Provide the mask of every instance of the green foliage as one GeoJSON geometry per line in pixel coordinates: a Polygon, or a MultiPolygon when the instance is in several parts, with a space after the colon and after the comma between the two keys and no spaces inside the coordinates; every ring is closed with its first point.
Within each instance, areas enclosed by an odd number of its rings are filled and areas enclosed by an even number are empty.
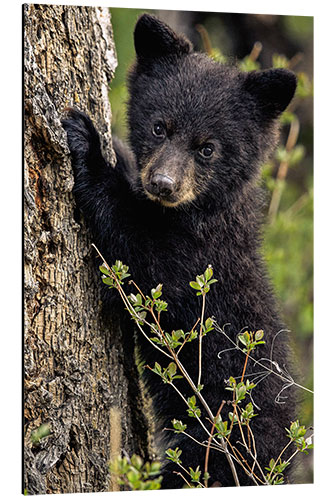
{"type": "Polygon", "coordinates": [[[312,439],[310,438],[305,439],[305,435],[307,431],[304,425],[300,425],[298,420],[294,421],[296,422],[292,422],[289,429],[286,429],[288,438],[289,437],[292,442],[294,442],[298,450],[307,454],[309,449],[313,449],[312,439]]]}
{"type": "Polygon", "coordinates": [[[182,450],[180,450],[177,446],[174,450],[170,448],[167,450],[166,451],[166,458],[177,464],[181,464],[180,455],[182,454],[182,450]]]}
{"type": "Polygon", "coordinates": [[[308,450],[313,448],[312,439],[311,435],[305,439],[305,437],[307,430],[304,425],[300,425],[298,420],[291,423],[290,428],[286,428],[287,434],[289,441],[276,460],[272,459],[270,461],[268,467],[264,467],[268,472],[266,479],[269,484],[283,484],[284,480],[284,471],[289,464],[291,459],[298,452],[308,454],[308,450]],[[282,460],[283,453],[284,455],[289,447],[293,442],[296,446],[297,450],[288,460],[282,460]]]}
{"type": "Polygon", "coordinates": [[[298,79],[296,91],[296,97],[298,97],[302,99],[313,96],[313,83],[309,78],[307,74],[303,72],[299,72],[297,75],[298,79]]]}
{"type": "MultiPolygon", "coordinates": [[[[166,458],[176,464],[189,476],[190,480],[193,485],[186,481],[188,487],[201,487],[203,486],[200,482],[201,471],[198,465],[195,470],[191,467],[187,470],[181,465],[182,461],[180,460],[180,456],[182,453],[182,449],[181,451],[178,447],[174,449],[169,448],[166,452],[166,458]]],[[[208,480],[209,474],[205,472],[203,478],[208,480]]]]}
{"type": "Polygon", "coordinates": [[[184,378],[180,375],[176,375],[177,371],[177,367],[175,363],[173,362],[170,363],[167,368],[162,369],[159,363],[155,362],[155,364],[154,368],[150,368],[152,372],[153,372],[160,376],[162,379],[164,383],[171,383],[175,380],[177,379],[184,378]]]}
{"type": "Polygon", "coordinates": [[[291,151],[288,151],[285,147],[281,146],[278,147],[275,154],[275,158],[279,163],[283,162],[288,163],[289,167],[292,167],[298,164],[304,157],[305,151],[304,146],[300,145],[296,145],[291,151]]]}
{"type": "Polygon", "coordinates": [[[187,427],[187,425],[182,423],[183,422],[175,419],[173,419],[172,422],[175,434],[180,433],[181,433],[185,431],[187,427]]]}
{"type": "Polygon", "coordinates": [[[283,302],[285,311],[288,312],[288,323],[298,341],[312,336],[313,326],[312,318],[313,314],[312,293],[312,263],[313,247],[312,243],[313,225],[313,192],[311,189],[287,208],[280,211],[274,223],[265,227],[265,254],[268,262],[274,285],[283,302]],[[281,242],[281,234],[283,234],[283,239],[281,242]]]}
{"type": "Polygon", "coordinates": [[[141,457],[135,454],[129,459],[119,457],[112,462],[110,466],[110,470],[113,475],[117,476],[118,485],[122,485],[131,490],[156,490],[161,488],[162,475],[158,476],[160,473],[161,465],[159,461],[148,462],[144,463],[141,457]]]}
{"type": "MultiPolygon", "coordinates": [[[[305,386],[311,387],[313,382],[312,365],[313,306],[313,270],[312,266],[313,258],[313,192],[311,188],[299,196],[291,186],[286,186],[281,202],[282,208],[277,215],[274,224],[266,225],[264,243],[265,257],[269,265],[270,274],[275,288],[283,306],[283,310],[294,340],[294,350],[298,358],[302,360],[300,367],[306,371],[304,375],[305,386]]],[[[302,418],[308,425],[312,422],[312,412],[313,398],[308,392],[303,399],[302,418]]]]}
{"type": "Polygon", "coordinates": [[[278,464],[274,459],[270,459],[269,466],[264,468],[270,473],[268,474],[267,474],[266,478],[269,484],[274,485],[282,484],[284,483],[284,479],[283,475],[286,468],[289,464],[289,462],[287,462],[279,460],[278,464]]]}
{"type": "Polygon", "coordinates": [[[204,336],[209,332],[214,330],[213,323],[213,319],[211,318],[207,318],[203,324],[202,328],[202,332],[201,335],[204,336]]]}
{"type": "Polygon", "coordinates": [[[212,48],[210,55],[211,58],[217,62],[221,63],[222,64],[226,64],[227,62],[227,57],[217,48],[212,48]]]}
{"type": "Polygon", "coordinates": [[[194,394],[193,396],[188,398],[187,401],[188,406],[189,408],[187,410],[189,416],[192,417],[200,417],[201,415],[201,411],[197,405],[196,404],[196,398],[194,394]]]}
{"type": "Polygon", "coordinates": [[[114,276],[108,267],[105,263],[99,268],[102,273],[102,282],[112,288],[116,287],[116,277],[120,285],[122,285],[125,279],[131,275],[128,272],[128,266],[124,265],[121,261],[117,260],[115,264],[111,268],[114,274],[114,276]]]}
{"type": "Polygon", "coordinates": [[[253,417],[257,416],[258,415],[254,413],[253,404],[250,402],[249,402],[244,409],[241,410],[241,414],[240,423],[243,425],[248,425],[253,417]]]}
{"type": "Polygon", "coordinates": [[[257,346],[261,344],[265,344],[265,341],[262,340],[264,334],[263,330],[259,330],[255,332],[250,332],[246,331],[243,333],[238,334],[238,338],[239,340],[245,347],[242,352],[248,352],[254,351],[257,346]]]}
{"type": "MultiPolygon", "coordinates": [[[[176,390],[186,404],[189,417],[196,418],[205,427],[202,421],[202,407],[207,412],[213,425],[208,442],[214,439],[214,448],[219,450],[219,439],[221,443],[220,451],[226,453],[226,442],[230,445],[235,454],[235,445],[230,444],[234,424],[241,429],[242,444],[249,453],[251,446],[255,447],[255,438],[250,428],[252,419],[256,417],[252,402],[248,402],[244,408],[240,405],[257,385],[249,379],[243,380],[249,356],[258,346],[265,343],[263,330],[238,333],[238,341],[245,347],[241,348],[233,342],[245,357],[243,371],[240,382],[230,375],[225,389],[232,392],[232,403],[233,411],[228,414],[230,422],[222,420],[220,413],[225,402],[224,400],[215,418],[201,395],[204,386],[198,382],[196,387],[178,358],[178,354],[185,344],[199,338],[194,328],[186,333],[181,329],[175,330],[170,334],[162,330],[159,320],[159,313],[165,310],[167,304],[162,301],[162,283],[151,289],[151,296],[143,294],[136,284],[132,283],[140,293],[126,295],[122,287],[123,280],[130,276],[128,267],[118,260],[111,268],[105,262],[100,268],[102,279],[109,287],[117,289],[127,307],[126,308],[138,325],[148,326],[158,336],[147,339],[166,348],[165,355],[174,359],[164,368],[156,361],[154,367],[146,367],[160,377],[164,383],[169,384],[176,390]],[[195,393],[186,399],[176,386],[175,381],[183,377],[188,381],[195,393]],[[154,322],[149,322],[146,318],[149,312],[154,322]],[[247,431],[247,442],[242,429],[242,425],[247,431]],[[177,374],[178,368],[183,375],[177,374]]],[[[111,472],[118,476],[118,483],[132,490],[159,489],[162,477],[151,480],[150,476],[158,475],[160,464],[156,462],[143,464],[141,457],[134,455],[131,459],[119,458],[111,465],[111,472]]],[[[276,460],[272,459],[266,469],[268,473],[260,480],[261,484],[282,484],[284,480],[283,473],[285,468],[296,453],[305,452],[312,447],[312,437],[305,439],[306,429],[296,421],[286,430],[289,441],[276,460]],[[297,449],[287,463],[281,459],[291,443],[295,443],[297,449]]],[[[201,367],[201,337],[213,329],[213,318],[204,319],[205,296],[214,282],[212,269],[209,265],[205,272],[189,284],[203,296],[199,343],[199,372],[201,367]]],[[[178,448],[166,450],[167,458],[179,466],[185,474],[178,472],[188,487],[206,487],[209,476],[208,469],[202,474],[200,467],[185,469],[180,459],[182,450],[178,448]],[[200,483],[201,475],[205,484],[200,483]]],[[[175,418],[172,421],[173,430],[175,434],[185,433],[187,425],[175,418]]],[[[251,476],[256,465],[256,457],[251,468],[247,471],[251,476]]],[[[194,437],[187,433],[187,437],[198,441],[194,437]]],[[[201,443],[209,450],[210,444],[201,443]]]]}
{"type": "Polygon", "coordinates": [[[219,417],[215,419],[215,426],[218,432],[214,435],[217,436],[219,438],[225,438],[231,434],[231,432],[230,427],[228,430],[228,425],[229,425],[228,421],[222,421],[222,419],[219,415],[219,417]]]}
{"type": "Polygon", "coordinates": [[[233,403],[237,405],[243,400],[245,399],[245,398],[256,385],[248,380],[248,379],[244,382],[240,381],[242,382],[237,383],[235,379],[231,376],[228,381],[228,385],[225,390],[232,391],[233,393],[233,403]]]}
{"type": "Polygon", "coordinates": [[[272,67],[277,68],[283,68],[288,69],[289,65],[289,60],[283,55],[275,53],[272,57],[272,67]]]}
{"type": "Polygon", "coordinates": [[[151,291],[151,295],[153,299],[158,299],[162,294],[162,284],[160,284],[156,286],[158,287],[152,289],[151,291]]]}
{"type": "Polygon", "coordinates": [[[139,15],[144,12],[149,12],[146,8],[145,10],[137,9],[110,8],[111,19],[115,44],[117,52],[118,65],[115,72],[115,76],[112,81],[109,95],[113,118],[112,125],[113,133],[123,140],[127,135],[127,127],[125,113],[126,103],[128,99],[128,92],[125,84],[127,71],[130,65],[134,62],[135,56],[134,44],[128,42],[132,39],[135,24],[139,15]]]}
{"type": "Polygon", "coordinates": [[[175,349],[181,346],[185,343],[190,342],[196,339],[198,334],[197,331],[193,331],[185,333],[183,330],[177,330],[170,333],[164,332],[164,338],[156,337],[151,337],[151,340],[156,343],[162,345],[169,345],[170,348],[175,349]]]}
{"type": "Polygon", "coordinates": [[[197,466],[197,467],[194,471],[190,466],[189,469],[191,480],[194,483],[199,483],[200,481],[201,472],[199,466],[197,466]]]}
{"type": "Polygon", "coordinates": [[[250,56],[246,56],[243,60],[240,61],[238,65],[240,70],[245,72],[252,71],[260,69],[260,64],[256,61],[252,60],[250,56]]]}
{"type": "Polygon", "coordinates": [[[195,294],[199,296],[208,293],[212,284],[217,282],[217,280],[213,278],[212,279],[213,273],[213,271],[212,266],[209,265],[205,271],[204,274],[196,276],[196,280],[190,282],[190,286],[194,289],[199,291],[195,294]]]}
{"type": "Polygon", "coordinates": [[[299,43],[305,42],[312,38],[313,34],[313,17],[309,16],[291,16],[282,16],[281,18],[283,26],[286,32],[286,35],[297,41],[299,43]]]}

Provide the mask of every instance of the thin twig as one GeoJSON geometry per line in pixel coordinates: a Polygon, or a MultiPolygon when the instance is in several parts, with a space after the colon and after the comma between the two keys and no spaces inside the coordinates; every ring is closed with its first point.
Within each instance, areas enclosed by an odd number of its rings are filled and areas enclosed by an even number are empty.
{"type": "Polygon", "coordinates": [[[130,279],[129,284],[133,284],[134,287],[135,285],[135,287],[139,292],[143,299],[146,299],[147,298],[136,283],[132,280],[131,281],[130,279]]]}
{"type": "MultiPolygon", "coordinates": [[[[179,475],[190,488],[192,488],[192,486],[191,485],[183,475],[182,473],[177,471],[172,471],[176,474],[179,475]]],[[[180,465],[179,463],[178,465],[180,465]]]]}
{"type": "Polygon", "coordinates": [[[240,457],[240,460],[238,457],[237,461],[242,467],[243,468],[245,473],[253,480],[256,485],[258,485],[256,479],[260,482],[262,482],[252,471],[249,465],[241,453],[237,448],[233,446],[228,438],[226,438],[229,445],[234,455],[236,455],[235,451],[236,452],[237,452],[240,457]],[[248,469],[243,465],[246,464],[246,465],[248,469]]]}
{"type": "Polygon", "coordinates": [[[205,309],[205,292],[203,292],[202,295],[203,299],[202,304],[201,318],[200,322],[199,343],[199,348],[198,369],[198,380],[197,387],[199,387],[201,381],[202,365],[202,337],[203,325],[205,309]]]}
{"type": "Polygon", "coordinates": [[[251,61],[256,61],[259,56],[261,52],[263,47],[261,42],[258,41],[254,43],[254,44],[250,54],[248,56],[251,61]]]}
{"type": "Polygon", "coordinates": [[[190,332],[189,331],[187,338],[186,335],[184,341],[178,350],[176,354],[177,354],[178,357],[179,353],[187,341],[187,340],[190,336],[194,330],[194,329],[197,325],[200,320],[200,318],[198,318],[196,322],[192,328],[190,332]]]}
{"type": "MultiPolygon", "coordinates": [[[[291,444],[293,441],[294,440],[290,439],[286,446],[283,448],[278,457],[275,461],[274,464],[274,466],[278,463],[281,458],[283,454],[291,444]]],[[[268,476],[267,480],[269,481],[271,477],[274,467],[273,467],[268,476]]]]}
{"type": "MultiPolygon", "coordinates": [[[[209,446],[203,442],[198,441],[198,440],[191,435],[185,431],[181,431],[182,435],[183,434],[192,440],[199,445],[204,447],[206,448],[209,446]]],[[[175,430],[170,428],[163,428],[163,431],[168,431],[175,432],[175,430]]],[[[213,449],[220,451],[224,453],[224,452],[219,444],[219,449],[217,446],[213,449]]]]}
{"type": "MultiPolygon", "coordinates": [[[[208,462],[210,450],[210,447],[213,435],[214,430],[216,425],[216,421],[218,418],[220,414],[225,403],[224,399],[221,403],[221,404],[215,417],[215,419],[212,425],[209,438],[205,457],[205,470],[204,468],[205,475],[208,471],[208,462]]],[[[205,479],[205,486],[208,487],[208,479],[205,479]]]]}
{"type": "Polygon", "coordinates": [[[251,351],[247,351],[245,360],[242,374],[241,378],[241,382],[243,382],[244,378],[247,365],[247,364],[249,357],[249,352],[251,351]]]}
{"type": "Polygon", "coordinates": [[[199,24],[198,23],[195,27],[196,29],[199,33],[203,42],[204,50],[209,56],[211,56],[213,52],[212,47],[208,33],[206,29],[203,25],[199,24]]]}
{"type": "Polygon", "coordinates": [[[289,69],[293,69],[299,62],[303,60],[304,56],[304,54],[299,52],[300,53],[296,53],[289,61],[288,66],[289,69]]]}
{"type": "Polygon", "coordinates": [[[247,446],[243,431],[242,427],[238,413],[237,408],[237,403],[235,406],[235,413],[238,425],[240,430],[240,434],[241,434],[244,445],[248,452],[248,446],[247,446]]]}

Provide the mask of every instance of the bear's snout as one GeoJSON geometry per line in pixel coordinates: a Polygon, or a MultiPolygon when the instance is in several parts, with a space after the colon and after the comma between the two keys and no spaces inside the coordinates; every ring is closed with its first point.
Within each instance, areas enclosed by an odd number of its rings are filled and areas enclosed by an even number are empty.
{"type": "Polygon", "coordinates": [[[165,198],[169,197],[175,191],[176,185],[175,179],[169,176],[164,174],[157,173],[153,175],[149,184],[147,187],[148,191],[153,195],[165,198]]]}

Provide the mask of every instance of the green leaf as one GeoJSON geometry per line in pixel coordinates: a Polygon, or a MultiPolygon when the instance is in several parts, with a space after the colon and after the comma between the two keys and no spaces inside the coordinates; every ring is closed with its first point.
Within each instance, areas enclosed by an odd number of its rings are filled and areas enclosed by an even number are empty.
{"type": "Polygon", "coordinates": [[[159,299],[155,299],[155,308],[157,312],[167,311],[168,303],[164,301],[159,299]]]}
{"type": "Polygon", "coordinates": [[[114,282],[113,278],[106,276],[102,276],[102,279],[103,283],[109,286],[114,286],[114,282]]]}
{"type": "Polygon", "coordinates": [[[190,466],[189,469],[190,474],[191,478],[191,481],[197,483],[195,482],[199,482],[201,473],[199,466],[197,466],[196,470],[193,470],[190,466]]]}
{"type": "Polygon", "coordinates": [[[192,333],[191,331],[189,338],[187,340],[188,342],[192,342],[191,341],[196,339],[198,337],[198,333],[195,329],[192,333]]]}
{"type": "Polygon", "coordinates": [[[262,339],[264,335],[264,331],[263,330],[259,330],[255,332],[255,340],[258,341],[262,339]]]}
{"type": "Polygon", "coordinates": [[[213,319],[211,318],[207,318],[205,322],[205,325],[206,329],[211,328],[213,324],[213,319]]]}
{"type": "Polygon", "coordinates": [[[161,365],[160,367],[159,363],[155,362],[155,365],[153,371],[158,374],[161,374],[162,372],[161,365]]]}
{"type": "Polygon", "coordinates": [[[224,55],[222,53],[219,49],[215,48],[212,48],[210,53],[209,56],[214,60],[218,62],[223,64],[227,63],[227,57],[224,55]]]}
{"type": "Polygon", "coordinates": [[[187,425],[182,423],[183,422],[175,419],[172,420],[173,427],[176,433],[180,433],[185,431],[187,427],[187,425]]]}
{"type": "Polygon", "coordinates": [[[102,272],[100,273],[107,275],[105,276],[110,276],[110,271],[106,265],[107,264],[104,264],[100,266],[99,269],[102,272]]]}
{"type": "Polygon", "coordinates": [[[205,280],[203,276],[204,275],[200,275],[196,276],[196,281],[200,287],[201,288],[203,288],[205,284],[205,280]]]}
{"type": "Polygon", "coordinates": [[[181,338],[184,339],[185,337],[185,335],[183,330],[176,330],[172,332],[172,338],[177,341],[181,338]]]}
{"type": "Polygon", "coordinates": [[[189,397],[187,401],[190,407],[193,408],[195,407],[196,403],[196,398],[194,394],[193,396],[189,397]]]}
{"type": "Polygon", "coordinates": [[[152,298],[155,299],[159,298],[162,294],[162,284],[159,284],[155,289],[154,287],[151,291],[152,298]]]}
{"type": "Polygon", "coordinates": [[[211,266],[210,266],[205,270],[204,274],[204,278],[206,279],[207,282],[213,275],[213,270],[211,266]]]}
{"type": "Polygon", "coordinates": [[[247,346],[247,342],[243,334],[239,334],[241,335],[238,335],[238,338],[243,345],[247,346]]]}
{"type": "Polygon", "coordinates": [[[209,285],[213,284],[214,283],[218,282],[218,280],[214,278],[210,280],[206,283],[209,285]]]}
{"type": "Polygon", "coordinates": [[[189,283],[192,288],[197,290],[201,290],[201,286],[196,282],[194,281],[192,281],[189,283]]]}
{"type": "Polygon", "coordinates": [[[153,461],[151,464],[150,475],[155,475],[159,473],[160,473],[161,466],[160,462],[156,461],[153,461]]]}
{"type": "Polygon", "coordinates": [[[143,463],[143,462],[142,458],[135,454],[133,454],[131,458],[131,462],[133,466],[134,467],[138,470],[142,467],[143,463]]]}
{"type": "Polygon", "coordinates": [[[179,457],[181,456],[182,450],[180,450],[177,446],[174,450],[170,448],[165,452],[167,456],[167,460],[168,459],[176,463],[182,464],[180,463],[182,463],[179,457]]]}
{"type": "Polygon", "coordinates": [[[257,61],[253,61],[249,56],[246,56],[239,64],[239,70],[247,72],[260,69],[260,65],[257,61]]]}
{"type": "Polygon", "coordinates": [[[236,422],[237,424],[238,420],[236,412],[235,415],[233,412],[229,412],[228,415],[228,416],[230,420],[230,421],[235,422],[236,422]]]}
{"type": "Polygon", "coordinates": [[[274,68],[288,68],[289,64],[289,60],[283,55],[274,53],[272,57],[272,64],[274,68]]]}
{"type": "Polygon", "coordinates": [[[171,362],[168,366],[168,372],[171,377],[176,374],[177,368],[176,364],[173,362],[171,362]]]}

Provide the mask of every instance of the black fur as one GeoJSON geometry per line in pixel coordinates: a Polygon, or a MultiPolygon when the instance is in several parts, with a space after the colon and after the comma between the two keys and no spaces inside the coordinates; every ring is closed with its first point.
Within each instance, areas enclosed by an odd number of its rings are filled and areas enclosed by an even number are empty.
{"type": "MultiPolygon", "coordinates": [[[[262,260],[260,248],[261,238],[259,229],[261,197],[257,184],[259,168],[276,144],[277,130],[276,118],[286,107],[294,94],[296,83],[294,75],[285,69],[241,74],[236,68],[220,65],[205,55],[193,52],[190,43],[152,16],[144,15],[139,19],[135,31],[137,61],[129,74],[129,123],[131,151],[118,141],[114,144],[117,157],[115,169],[108,165],[101,154],[99,139],[90,119],[82,113],[72,110],[64,121],[74,168],[76,200],[90,226],[96,244],[110,265],[118,258],[128,265],[133,279],[146,294],[159,283],[163,283],[163,296],[169,305],[161,323],[167,331],[181,328],[188,332],[200,315],[201,301],[189,286],[189,281],[211,264],[218,282],[213,285],[207,297],[207,315],[215,317],[221,326],[228,323],[227,332],[234,340],[242,328],[264,330],[266,343],[258,352],[258,357],[270,358],[273,338],[283,328],[262,260]],[[207,143],[214,152],[206,158],[204,148],[207,143]]],[[[294,397],[291,391],[283,393],[289,397],[284,405],[274,401],[284,383],[272,374],[254,390],[254,401],[261,408],[253,424],[259,462],[264,468],[270,459],[277,456],[286,442],[285,431],[293,417],[294,397]]],[[[232,347],[222,334],[212,332],[203,339],[203,395],[215,415],[222,400],[231,400],[231,393],[225,390],[225,380],[242,372],[245,356],[231,350],[218,357],[220,351],[232,347]]],[[[161,427],[170,427],[173,417],[186,422],[188,432],[201,442],[207,438],[195,419],[187,416],[186,408],[177,394],[155,375],[147,372],[146,377],[161,427]]],[[[183,436],[164,432],[165,448],[179,446],[182,450],[183,466],[203,467],[205,449],[183,436]]],[[[223,454],[211,451],[209,462],[210,484],[217,480],[224,486],[235,484],[223,454]]],[[[181,350],[181,360],[195,381],[197,377],[198,344],[193,342],[181,350]]],[[[279,334],[274,341],[273,358],[281,366],[288,364],[289,350],[285,334],[279,334]]],[[[151,367],[157,360],[164,368],[169,362],[139,335],[142,356],[151,367]]],[[[183,487],[183,480],[171,472],[178,467],[170,462],[165,465],[163,487],[183,487]]],[[[186,396],[194,394],[182,379],[178,385],[186,396]]],[[[242,484],[254,484],[238,468],[242,484]]],[[[226,404],[222,416],[225,421],[231,408],[226,404]]],[[[247,373],[258,370],[249,363],[247,373]]],[[[129,328],[128,343],[134,334],[129,328]]]]}

